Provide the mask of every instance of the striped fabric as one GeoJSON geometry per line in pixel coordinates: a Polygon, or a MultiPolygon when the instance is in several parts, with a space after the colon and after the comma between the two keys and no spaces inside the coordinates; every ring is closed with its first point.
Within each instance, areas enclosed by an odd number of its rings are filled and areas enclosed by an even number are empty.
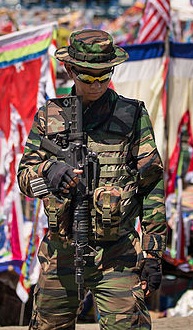
{"type": "Polygon", "coordinates": [[[147,0],[146,5],[142,19],[141,24],[138,35],[138,39],[137,42],[139,43],[143,43],[157,41],[164,41],[166,37],[167,29],[170,19],[170,0],[147,0]]]}
{"type": "Polygon", "coordinates": [[[0,37],[0,68],[4,68],[11,65],[15,65],[18,63],[24,62],[38,58],[47,53],[50,44],[52,39],[53,25],[54,24],[50,23],[49,28],[47,24],[39,26],[35,28],[29,28],[22,31],[16,32],[0,37]]]}

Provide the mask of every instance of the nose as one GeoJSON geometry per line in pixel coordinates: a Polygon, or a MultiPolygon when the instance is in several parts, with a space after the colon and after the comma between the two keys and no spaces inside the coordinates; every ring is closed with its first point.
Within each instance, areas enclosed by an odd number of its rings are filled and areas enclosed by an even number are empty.
{"type": "Polygon", "coordinates": [[[99,80],[96,80],[90,85],[96,88],[101,88],[101,82],[100,84],[99,80]]]}

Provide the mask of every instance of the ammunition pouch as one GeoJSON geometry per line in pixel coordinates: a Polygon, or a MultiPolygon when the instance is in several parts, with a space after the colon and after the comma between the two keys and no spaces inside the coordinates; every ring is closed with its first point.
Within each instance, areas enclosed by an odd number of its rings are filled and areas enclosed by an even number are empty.
{"type": "Polygon", "coordinates": [[[67,233],[69,225],[67,219],[69,219],[68,215],[68,211],[70,203],[70,200],[67,198],[64,199],[62,203],[53,195],[51,194],[47,197],[43,199],[44,203],[44,211],[48,218],[48,226],[50,231],[53,232],[60,232],[60,230],[64,231],[67,233]]]}
{"type": "Polygon", "coordinates": [[[119,186],[107,184],[101,187],[95,189],[93,200],[94,207],[91,212],[93,229],[95,236],[96,241],[113,241],[117,240],[120,236],[120,228],[121,222],[128,210],[132,202],[132,197],[136,194],[137,190],[137,186],[127,186],[127,191],[119,186]]]}

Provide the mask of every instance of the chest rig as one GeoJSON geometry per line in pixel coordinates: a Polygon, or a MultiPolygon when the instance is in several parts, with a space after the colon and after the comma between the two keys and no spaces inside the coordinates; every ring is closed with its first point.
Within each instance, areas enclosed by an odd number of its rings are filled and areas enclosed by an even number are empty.
{"type": "Polygon", "coordinates": [[[97,186],[94,192],[93,201],[93,206],[91,210],[92,232],[93,230],[95,240],[102,241],[111,241],[116,240],[120,237],[121,233],[124,229],[129,227],[129,219],[136,210],[137,201],[135,197],[137,192],[138,184],[138,173],[136,169],[135,162],[132,158],[130,152],[136,129],[136,123],[141,111],[141,103],[137,101],[124,98],[120,96],[117,101],[112,115],[107,122],[96,129],[88,132],[88,148],[97,153],[99,166],[98,165],[97,186]]]}

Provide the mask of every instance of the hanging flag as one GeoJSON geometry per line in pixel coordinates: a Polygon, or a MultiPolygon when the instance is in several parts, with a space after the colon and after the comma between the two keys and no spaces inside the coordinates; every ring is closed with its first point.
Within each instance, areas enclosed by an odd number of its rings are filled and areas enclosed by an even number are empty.
{"type": "Polygon", "coordinates": [[[32,124],[33,118],[39,106],[43,105],[47,98],[55,97],[54,79],[53,70],[51,72],[51,56],[49,52],[49,48],[52,43],[53,35],[57,23],[52,23],[46,24],[16,32],[0,37],[0,95],[1,99],[0,106],[0,116],[4,119],[0,121],[0,143],[1,147],[0,168],[0,182],[1,186],[0,211],[0,231],[2,239],[0,243],[0,271],[11,265],[20,267],[26,256],[24,232],[24,221],[19,188],[18,188],[16,175],[18,166],[24,147],[27,136],[32,124]]]}
{"type": "MultiPolygon", "coordinates": [[[[192,92],[193,86],[193,79],[192,75],[193,65],[193,44],[189,43],[183,44],[171,42],[170,45],[170,68],[168,78],[169,83],[168,84],[168,139],[168,174],[167,195],[168,195],[174,192],[175,188],[176,179],[179,159],[182,149],[180,137],[184,126],[186,125],[188,137],[187,141],[190,147],[193,148],[193,96],[192,92]]],[[[190,152],[190,166],[188,171],[192,171],[193,154],[190,152]]]]}
{"type": "Polygon", "coordinates": [[[163,41],[166,39],[167,29],[169,27],[170,17],[170,0],[147,0],[143,16],[142,17],[137,40],[138,43],[143,43],[157,41],[163,41]]]}
{"type": "Polygon", "coordinates": [[[52,39],[55,22],[37,27],[28,29],[10,34],[0,37],[0,73],[1,75],[0,90],[1,101],[0,106],[0,116],[4,118],[4,120],[0,122],[0,130],[2,130],[6,138],[8,139],[10,131],[10,106],[13,105],[20,115],[26,126],[27,131],[29,131],[33,116],[37,110],[37,106],[41,105],[39,101],[41,97],[45,100],[45,96],[51,97],[55,97],[54,85],[45,93],[46,86],[49,86],[52,75],[49,76],[50,68],[50,58],[48,54],[48,50],[52,42],[52,39]],[[46,71],[42,69],[46,67],[46,71]]]}
{"type": "Polygon", "coordinates": [[[21,271],[18,283],[17,282],[16,292],[22,302],[26,303],[28,301],[30,289],[32,285],[36,284],[38,279],[40,265],[37,258],[37,252],[41,241],[46,232],[47,228],[47,218],[44,213],[42,200],[38,199],[33,199],[33,224],[31,233],[27,239],[26,252],[26,257],[22,265],[21,271]]]}
{"type": "Polygon", "coordinates": [[[116,67],[112,79],[112,83],[116,92],[121,94],[126,97],[143,100],[149,113],[154,129],[157,145],[160,153],[164,161],[166,151],[165,136],[165,112],[163,108],[163,98],[165,82],[166,70],[165,64],[164,43],[162,42],[158,42],[156,43],[150,43],[127,46],[123,48],[129,53],[129,58],[127,61],[116,67]]]}

